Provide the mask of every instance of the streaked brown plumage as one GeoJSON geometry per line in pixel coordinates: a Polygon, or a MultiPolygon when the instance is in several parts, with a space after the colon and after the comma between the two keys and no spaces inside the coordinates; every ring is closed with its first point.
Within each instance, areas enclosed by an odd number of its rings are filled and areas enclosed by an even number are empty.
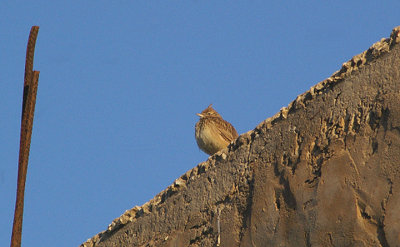
{"type": "Polygon", "coordinates": [[[228,122],[223,119],[220,114],[213,109],[211,104],[199,114],[197,114],[201,119],[196,123],[195,128],[195,137],[198,145],[201,150],[210,155],[212,155],[217,152],[224,148],[232,141],[238,137],[238,134],[234,127],[228,122]]]}

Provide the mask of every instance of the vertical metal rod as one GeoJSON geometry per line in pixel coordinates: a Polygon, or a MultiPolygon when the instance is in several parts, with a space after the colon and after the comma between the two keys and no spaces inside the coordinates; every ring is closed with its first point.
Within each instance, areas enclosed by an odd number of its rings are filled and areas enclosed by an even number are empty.
{"type": "Polygon", "coordinates": [[[26,57],[24,84],[23,95],[22,112],[21,127],[20,144],[19,157],[18,170],[17,191],[15,208],[11,242],[11,247],[17,247],[21,246],[24,199],[24,194],[27,170],[29,155],[35,106],[39,75],[39,71],[33,71],[33,63],[36,40],[39,28],[38,26],[33,26],[31,29],[28,42],[26,57]]]}
{"type": "Polygon", "coordinates": [[[220,220],[221,210],[223,209],[219,208],[217,210],[218,215],[217,218],[217,227],[218,233],[217,242],[217,246],[220,246],[220,242],[221,240],[220,235],[221,231],[220,224],[220,220]]]}

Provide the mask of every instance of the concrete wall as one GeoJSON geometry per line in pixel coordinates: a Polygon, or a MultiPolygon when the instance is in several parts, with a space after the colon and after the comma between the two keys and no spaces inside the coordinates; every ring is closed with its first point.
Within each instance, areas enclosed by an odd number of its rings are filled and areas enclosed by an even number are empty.
{"type": "Polygon", "coordinates": [[[399,246],[400,240],[400,49],[399,27],[392,32],[391,38],[376,43],[368,50],[344,64],[341,70],[304,93],[273,117],[262,122],[254,130],[242,135],[232,144],[185,174],[145,205],[127,211],[110,225],[107,230],[93,237],[81,246],[260,246],[399,246]]]}

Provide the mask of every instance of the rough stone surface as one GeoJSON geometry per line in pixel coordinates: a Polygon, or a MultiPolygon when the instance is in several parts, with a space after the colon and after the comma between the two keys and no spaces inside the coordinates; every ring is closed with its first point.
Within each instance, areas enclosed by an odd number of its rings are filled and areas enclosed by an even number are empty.
{"type": "Polygon", "coordinates": [[[169,187],[143,206],[133,208],[111,223],[107,230],[91,238],[80,246],[160,246],[164,247],[185,246],[400,246],[400,47],[399,28],[395,28],[389,39],[384,39],[343,65],[342,69],[310,89],[273,117],[264,121],[253,130],[243,134],[227,148],[214,155],[179,178],[169,187]]]}

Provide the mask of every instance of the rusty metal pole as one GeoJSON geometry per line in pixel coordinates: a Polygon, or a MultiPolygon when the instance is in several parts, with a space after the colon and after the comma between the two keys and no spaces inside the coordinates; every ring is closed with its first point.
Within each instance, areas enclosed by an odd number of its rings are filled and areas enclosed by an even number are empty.
{"type": "Polygon", "coordinates": [[[26,58],[24,82],[23,97],[22,110],[21,129],[20,142],[19,159],[18,170],[17,191],[15,208],[11,242],[11,247],[17,247],[21,246],[22,228],[24,201],[24,194],[27,170],[30,147],[33,123],[34,114],[37,91],[39,75],[39,71],[33,71],[33,63],[36,40],[39,28],[38,26],[33,26],[31,29],[28,42],[26,58]]]}

